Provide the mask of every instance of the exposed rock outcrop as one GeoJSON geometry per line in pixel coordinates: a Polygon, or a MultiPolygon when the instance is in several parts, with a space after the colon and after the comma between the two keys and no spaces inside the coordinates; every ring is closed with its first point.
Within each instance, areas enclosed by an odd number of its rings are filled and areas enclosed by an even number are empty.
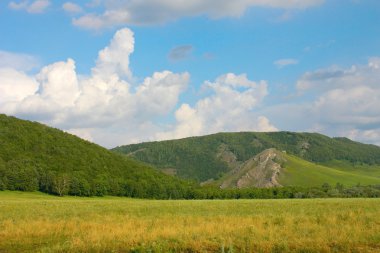
{"type": "Polygon", "coordinates": [[[254,157],[248,160],[242,164],[238,166],[232,171],[223,178],[220,187],[225,188],[235,187],[235,188],[258,187],[265,188],[282,186],[281,185],[278,180],[278,176],[282,173],[283,168],[281,167],[281,163],[285,161],[282,153],[274,149],[267,149],[254,157]]]}

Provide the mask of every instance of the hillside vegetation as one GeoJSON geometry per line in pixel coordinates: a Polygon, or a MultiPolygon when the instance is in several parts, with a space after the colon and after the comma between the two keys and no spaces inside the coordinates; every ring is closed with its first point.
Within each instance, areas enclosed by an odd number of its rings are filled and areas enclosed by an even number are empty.
{"type": "MultiPolygon", "coordinates": [[[[0,190],[40,191],[56,195],[97,196],[109,195],[142,198],[171,199],[260,198],[303,198],[326,197],[380,197],[380,180],[379,165],[370,165],[376,162],[377,147],[355,143],[351,147],[368,149],[368,153],[359,161],[341,160],[337,158],[317,163],[300,158],[312,155],[307,153],[313,150],[313,137],[299,143],[298,155],[293,155],[282,146],[278,149],[264,149],[276,143],[264,142],[256,137],[270,135],[264,133],[220,134],[198,138],[190,138],[182,140],[140,144],[121,148],[130,150],[127,156],[113,152],[64,132],[41,124],[0,115],[0,190]],[[190,181],[185,181],[176,177],[167,175],[151,167],[149,163],[168,173],[176,174],[181,177],[201,181],[212,178],[202,187],[190,181]],[[257,136],[250,141],[247,136],[257,136]],[[266,189],[258,189],[252,187],[263,187],[266,189]],[[245,149],[246,142],[251,144],[245,149]],[[370,187],[361,187],[365,185],[374,185],[370,187]]],[[[312,134],[300,134],[306,136],[315,136],[312,134]]]]}
{"type": "Polygon", "coordinates": [[[162,173],[150,167],[132,159],[110,151],[106,149],[59,130],[37,123],[21,120],[0,114],[0,190],[6,190],[39,191],[61,195],[67,194],[80,196],[103,195],[111,195],[154,198],[176,198],[184,196],[189,187],[188,183],[162,173]]]}
{"type": "Polygon", "coordinates": [[[193,179],[202,182],[213,180],[219,180],[229,174],[235,169],[265,150],[274,148],[288,157],[280,164],[287,169],[280,177],[280,184],[285,185],[320,185],[326,182],[331,183],[344,183],[350,185],[360,183],[365,184],[380,183],[380,147],[373,145],[362,144],[345,138],[330,138],[320,134],[312,133],[275,132],[269,133],[240,132],[242,133],[222,133],[199,137],[193,137],[184,139],[128,145],[115,148],[114,151],[126,154],[146,163],[153,165],[164,171],[168,171],[182,178],[193,179]]]}

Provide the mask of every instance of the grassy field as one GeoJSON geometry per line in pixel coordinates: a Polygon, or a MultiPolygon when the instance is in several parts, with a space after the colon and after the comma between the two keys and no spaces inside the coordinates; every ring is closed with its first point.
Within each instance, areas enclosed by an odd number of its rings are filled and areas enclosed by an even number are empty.
{"type": "Polygon", "coordinates": [[[334,161],[329,161],[324,163],[323,165],[325,165],[329,167],[338,169],[339,170],[346,171],[354,173],[363,175],[367,175],[375,177],[380,178],[380,167],[379,165],[375,165],[357,164],[353,164],[346,161],[332,160],[334,161]]]}
{"type": "Polygon", "coordinates": [[[317,199],[295,200],[238,200],[174,201],[136,200],[122,198],[95,198],[55,197],[37,193],[0,192],[0,252],[305,252],[380,252],[380,199],[317,199]]]}
{"type": "Polygon", "coordinates": [[[340,183],[346,186],[353,186],[359,183],[362,185],[371,185],[380,184],[380,171],[378,166],[360,166],[354,167],[351,165],[338,161],[329,163],[325,165],[321,165],[315,164],[291,155],[286,155],[285,157],[287,161],[285,165],[285,169],[284,173],[280,174],[280,183],[283,185],[293,185],[309,187],[312,186],[321,186],[324,182],[334,186],[336,183],[340,183]]]}

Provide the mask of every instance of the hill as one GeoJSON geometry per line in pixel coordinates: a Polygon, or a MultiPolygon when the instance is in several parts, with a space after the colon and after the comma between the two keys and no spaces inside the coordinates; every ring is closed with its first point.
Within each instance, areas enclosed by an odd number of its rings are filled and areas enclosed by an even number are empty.
{"type": "Polygon", "coordinates": [[[159,171],[132,159],[110,151],[97,145],[81,139],[75,136],[53,128],[37,123],[6,116],[0,114],[0,190],[7,190],[39,191],[61,195],[65,194],[84,196],[99,195],[111,195],[154,198],[178,198],[183,196],[189,187],[188,183],[176,178],[166,175],[159,171]]]}
{"type": "MultiPolygon", "coordinates": [[[[215,182],[223,187],[223,181],[227,187],[238,186],[225,181],[238,182],[237,175],[245,175],[255,163],[253,159],[262,152],[273,148],[277,154],[283,154],[273,163],[280,165],[277,185],[317,186],[326,183],[341,183],[349,185],[360,184],[380,184],[380,147],[373,145],[364,144],[352,141],[346,138],[332,138],[316,133],[275,132],[267,133],[241,132],[240,133],[221,133],[199,137],[192,137],[184,139],[136,144],[118,147],[113,150],[157,167],[165,172],[176,175],[181,178],[194,179],[200,182],[215,182]],[[247,165],[251,160],[251,165],[247,165]]],[[[268,187],[263,180],[263,185],[253,183],[244,185],[249,186],[268,187]]],[[[272,173],[262,169],[261,174],[272,173]]],[[[256,167],[253,171],[259,171],[256,167]]]]}

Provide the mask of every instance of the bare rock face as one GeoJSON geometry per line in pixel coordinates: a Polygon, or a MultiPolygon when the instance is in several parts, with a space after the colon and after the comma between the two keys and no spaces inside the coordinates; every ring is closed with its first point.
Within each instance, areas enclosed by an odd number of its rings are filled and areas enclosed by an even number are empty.
{"type": "Polygon", "coordinates": [[[270,187],[282,186],[278,182],[277,178],[281,171],[281,165],[274,160],[277,156],[277,152],[273,149],[269,149],[261,153],[252,159],[248,160],[244,165],[243,168],[249,169],[248,170],[245,175],[240,178],[237,182],[237,187],[242,188],[252,186],[265,188],[270,187]]]}
{"type": "Polygon", "coordinates": [[[284,160],[282,153],[274,149],[267,149],[254,157],[248,160],[239,166],[234,169],[231,173],[226,176],[220,186],[222,188],[228,188],[232,187],[236,188],[259,187],[261,188],[278,187],[282,185],[278,182],[278,176],[282,173],[283,167],[282,169],[281,164],[284,160]]]}

